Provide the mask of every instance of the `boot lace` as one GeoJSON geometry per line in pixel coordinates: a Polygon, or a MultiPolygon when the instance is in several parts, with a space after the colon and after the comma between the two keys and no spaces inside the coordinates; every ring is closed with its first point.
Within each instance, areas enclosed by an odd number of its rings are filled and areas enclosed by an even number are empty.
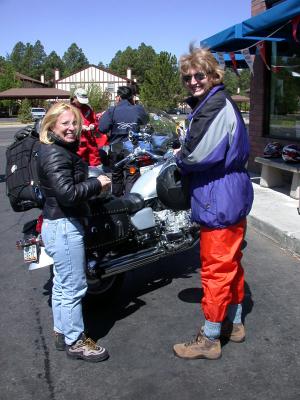
{"type": "Polygon", "coordinates": [[[97,350],[99,349],[99,345],[98,347],[97,345],[91,338],[87,338],[83,343],[83,345],[85,345],[89,347],[89,349],[93,350],[97,350]]]}
{"type": "Polygon", "coordinates": [[[194,335],[193,339],[183,345],[187,346],[186,347],[192,346],[192,345],[201,343],[203,340],[203,336],[201,332],[200,332],[196,335],[194,335]]]}

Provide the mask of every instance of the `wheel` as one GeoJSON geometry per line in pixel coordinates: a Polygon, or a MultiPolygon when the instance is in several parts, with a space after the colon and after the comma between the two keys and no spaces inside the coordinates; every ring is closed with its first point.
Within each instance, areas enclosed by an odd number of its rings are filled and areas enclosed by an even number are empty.
{"type": "Polygon", "coordinates": [[[87,276],[87,282],[88,286],[87,290],[87,294],[91,296],[97,296],[97,299],[104,299],[113,298],[120,290],[123,283],[124,277],[124,272],[123,274],[119,274],[106,278],[87,276]]]}

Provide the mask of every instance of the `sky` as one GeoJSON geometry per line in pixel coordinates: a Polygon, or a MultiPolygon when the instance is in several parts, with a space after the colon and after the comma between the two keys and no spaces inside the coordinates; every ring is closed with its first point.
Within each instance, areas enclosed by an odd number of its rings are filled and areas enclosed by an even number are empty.
{"type": "Polygon", "coordinates": [[[128,45],[135,49],[143,42],[147,45],[153,47],[156,52],[166,51],[178,57],[188,51],[189,43],[193,42],[197,45],[204,39],[228,27],[251,17],[251,0],[191,0],[187,1],[179,0],[84,0],[0,0],[0,55],[4,57],[12,51],[15,44],[19,41],[33,44],[40,39],[47,55],[54,51],[61,57],[71,44],[75,42],[83,51],[90,64],[96,65],[100,62],[107,66],[119,50],[124,51],[128,45]]]}

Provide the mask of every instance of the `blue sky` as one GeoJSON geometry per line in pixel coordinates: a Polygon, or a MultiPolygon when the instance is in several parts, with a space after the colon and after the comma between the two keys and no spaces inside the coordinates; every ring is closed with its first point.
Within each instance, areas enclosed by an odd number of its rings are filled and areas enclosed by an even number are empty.
{"type": "Polygon", "coordinates": [[[129,0],[125,1],[115,0],[72,0],[0,0],[0,55],[5,56],[11,52],[15,44],[19,41],[34,44],[36,40],[40,40],[47,54],[54,50],[61,58],[70,45],[74,42],[81,48],[91,64],[97,64],[101,60],[105,65],[109,63],[118,50],[125,50],[128,45],[136,49],[142,42],[153,47],[156,52],[167,51],[178,57],[188,50],[189,43],[193,41],[197,44],[202,40],[232,25],[251,17],[251,0],[215,0],[211,1],[191,0],[187,1],[177,0],[129,0]]]}

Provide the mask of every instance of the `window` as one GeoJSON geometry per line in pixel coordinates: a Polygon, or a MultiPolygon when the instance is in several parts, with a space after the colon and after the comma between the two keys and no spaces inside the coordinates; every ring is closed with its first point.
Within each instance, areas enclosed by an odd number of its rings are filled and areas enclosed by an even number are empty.
{"type": "Polygon", "coordinates": [[[271,62],[272,66],[270,94],[270,112],[269,135],[275,138],[288,139],[292,141],[296,140],[300,140],[300,51],[298,47],[291,42],[287,44],[282,45],[272,42],[272,51],[271,62]]]}

